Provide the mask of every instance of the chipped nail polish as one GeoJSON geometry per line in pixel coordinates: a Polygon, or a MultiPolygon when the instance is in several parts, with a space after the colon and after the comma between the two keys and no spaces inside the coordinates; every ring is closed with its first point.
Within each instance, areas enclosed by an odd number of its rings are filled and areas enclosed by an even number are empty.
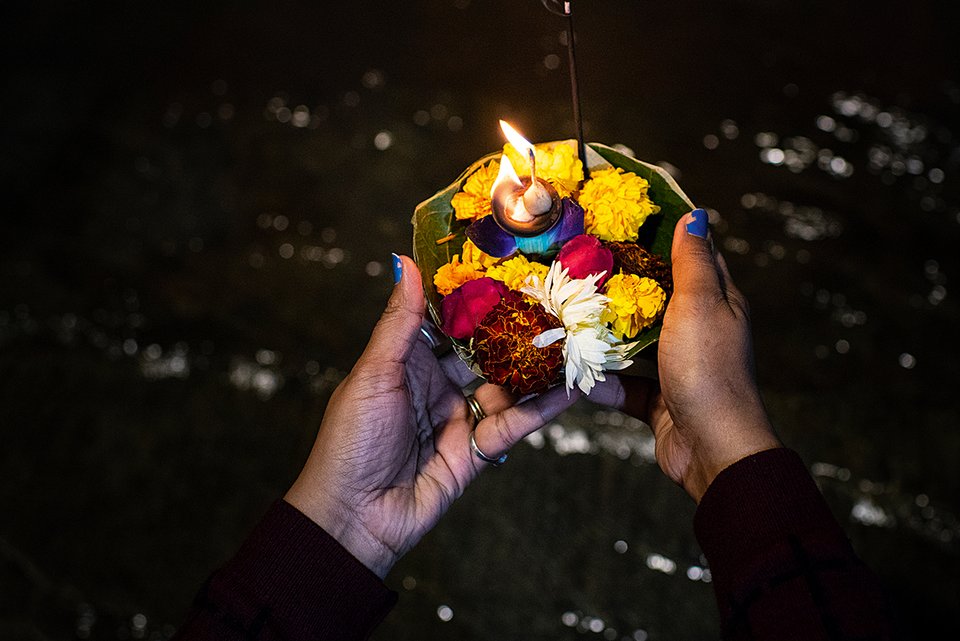
{"type": "Polygon", "coordinates": [[[400,258],[396,253],[391,253],[392,260],[394,283],[399,283],[402,277],[403,267],[402,262],[400,258]]]}
{"type": "Polygon", "coordinates": [[[692,221],[686,224],[686,230],[688,234],[702,238],[706,238],[708,231],[708,215],[706,211],[700,207],[691,212],[693,219],[692,221]]]}

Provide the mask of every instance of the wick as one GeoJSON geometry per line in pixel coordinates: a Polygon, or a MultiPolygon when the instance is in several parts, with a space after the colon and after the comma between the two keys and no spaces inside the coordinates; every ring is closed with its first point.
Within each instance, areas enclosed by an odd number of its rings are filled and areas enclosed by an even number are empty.
{"type": "Polygon", "coordinates": [[[548,192],[540,185],[536,176],[536,169],[535,150],[531,147],[528,151],[531,170],[531,185],[523,192],[522,203],[527,213],[535,217],[544,215],[550,211],[552,207],[552,200],[548,192]]]}

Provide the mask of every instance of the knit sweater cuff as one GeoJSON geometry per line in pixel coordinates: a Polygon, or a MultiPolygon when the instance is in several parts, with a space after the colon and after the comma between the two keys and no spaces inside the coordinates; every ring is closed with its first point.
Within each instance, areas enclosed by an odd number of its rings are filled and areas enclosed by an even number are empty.
{"type": "Polygon", "coordinates": [[[853,558],[853,552],[845,535],[831,514],[817,487],[799,456],[791,450],[779,448],[761,452],[742,459],[721,472],[705,492],[696,513],[694,523],[697,538],[710,566],[722,617],[728,616],[730,605],[747,596],[745,592],[776,578],[794,571],[799,548],[816,563],[839,558],[853,558]]]}
{"type": "Polygon", "coordinates": [[[366,639],[397,601],[397,594],[388,589],[380,579],[320,527],[288,503],[279,499],[274,503],[235,556],[210,581],[199,598],[208,609],[219,610],[218,616],[229,620],[251,637],[292,639],[366,639]]]}

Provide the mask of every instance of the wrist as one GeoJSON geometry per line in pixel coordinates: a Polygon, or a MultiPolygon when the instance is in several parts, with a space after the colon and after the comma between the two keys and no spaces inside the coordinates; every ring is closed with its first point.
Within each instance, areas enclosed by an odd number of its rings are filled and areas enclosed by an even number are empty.
{"type": "Polygon", "coordinates": [[[768,423],[759,426],[739,431],[711,444],[701,444],[693,458],[683,483],[684,488],[697,504],[720,472],[737,462],[759,452],[782,447],[782,443],[777,439],[768,423]]]}
{"type": "Polygon", "coordinates": [[[399,556],[390,547],[374,536],[364,524],[355,510],[341,502],[327,497],[318,497],[302,490],[297,482],[283,498],[289,503],[326,532],[354,557],[381,579],[385,578],[399,556]]]}

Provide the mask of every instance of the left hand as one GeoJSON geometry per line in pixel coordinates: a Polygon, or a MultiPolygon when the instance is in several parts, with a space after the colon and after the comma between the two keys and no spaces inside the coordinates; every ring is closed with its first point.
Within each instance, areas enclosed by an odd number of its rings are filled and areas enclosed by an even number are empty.
{"type": "MultiPolygon", "coordinates": [[[[402,275],[363,355],[331,397],[314,446],[304,468],[285,499],[332,535],[354,556],[381,577],[430,530],[486,464],[472,453],[469,438],[475,423],[460,387],[475,378],[453,353],[439,362],[419,334],[426,307],[419,272],[413,261],[404,257],[402,275]]],[[[568,396],[562,385],[520,404],[502,387],[484,383],[473,392],[487,416],[475,426],[477,447],[490,456],[498,456],[574,403],[580,394],[575,390],[568,396]]]]}

